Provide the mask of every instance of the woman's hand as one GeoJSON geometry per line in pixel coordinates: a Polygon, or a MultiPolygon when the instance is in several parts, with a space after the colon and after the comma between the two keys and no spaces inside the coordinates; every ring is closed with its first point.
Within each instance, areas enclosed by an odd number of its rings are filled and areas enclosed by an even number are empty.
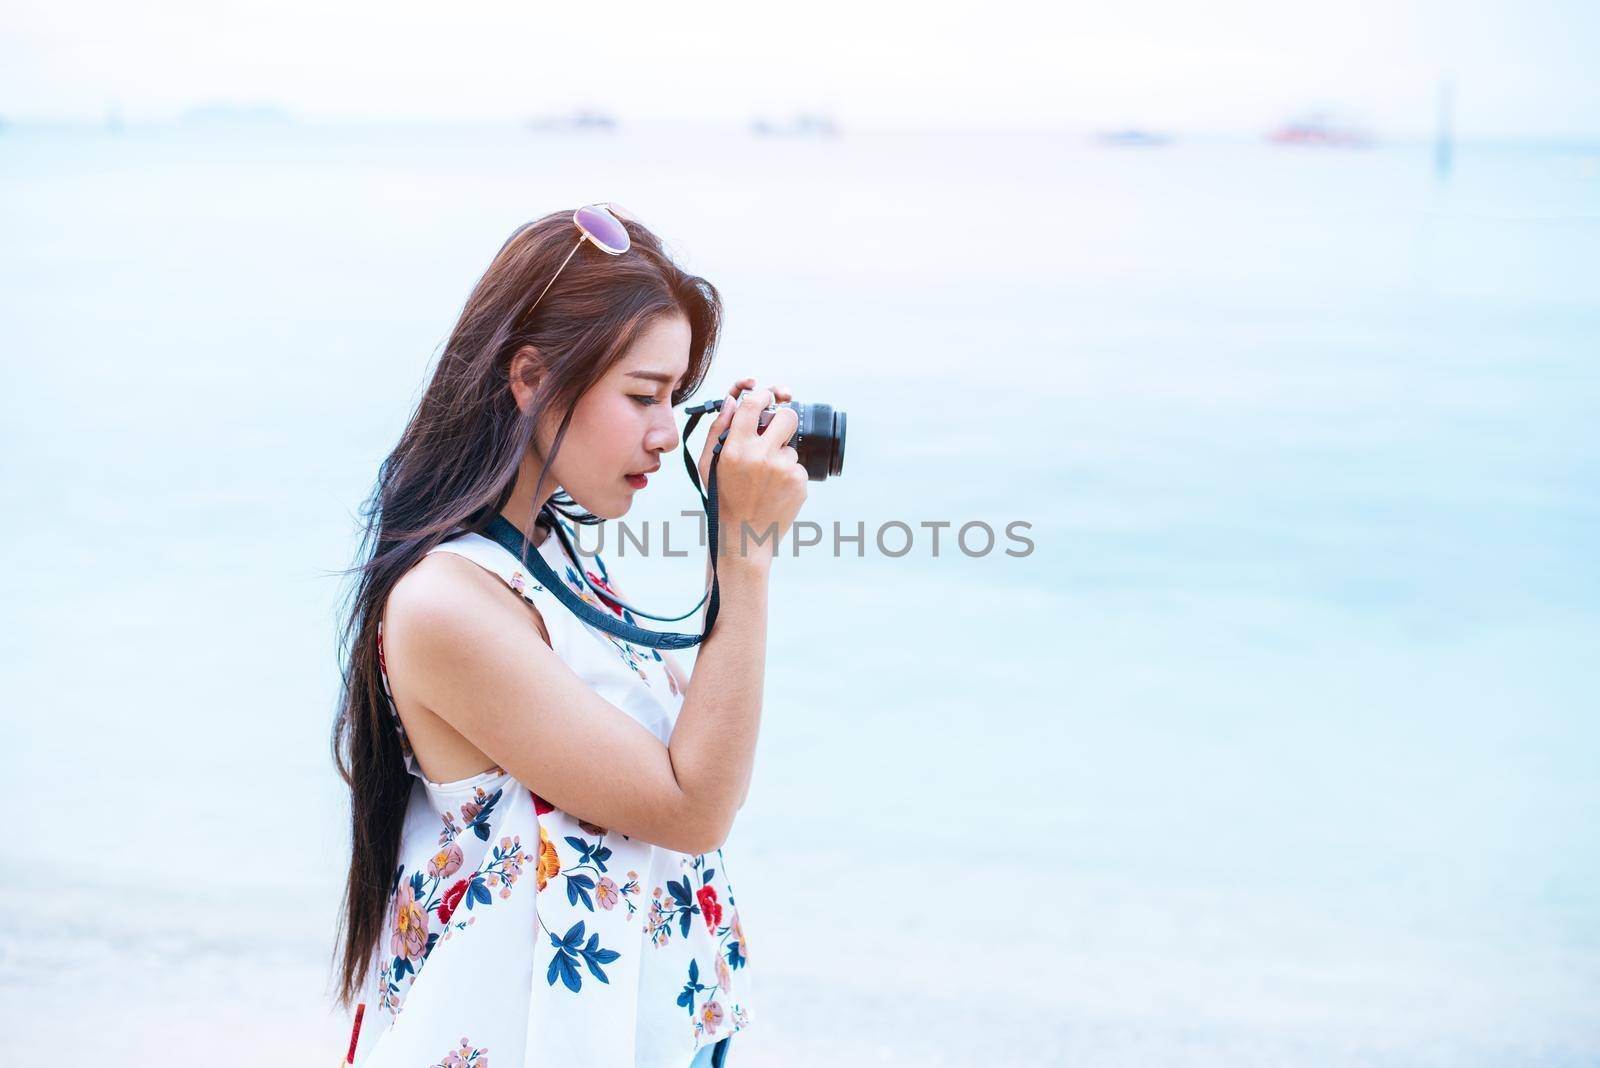
{"type": "MultiPolygon", "coordinates": [[[[741,390],[752,390],[756,388],[755,377],[747,377],[736,382],[730,389],[707,432],[698,466],[702,487],[709,488],[709,469],[714,447],[721,432],[729,427],[735,410],[736,399],[741,390]]],[[[792,400],[792,395],[784,386],[772,386],[771,390],[776,402],[787,402],[792,400]]]]}
{"type": "MultiPolygon", "coordinates": [[[[799,463],[797,450],[788,443],[798,427],[798,414],[791,408],[778,408],[765,430],[759,430],[759,413],[775,401],[776,390],[748,388],[728,423],[728,436],[721,449],[718,466],[719,558],[730,556],[768,563],[806,498],[808,478],[805,468],[799,463]]],[[[708,437],[708,444],[714,446],[720,431],[708,437]]]]}

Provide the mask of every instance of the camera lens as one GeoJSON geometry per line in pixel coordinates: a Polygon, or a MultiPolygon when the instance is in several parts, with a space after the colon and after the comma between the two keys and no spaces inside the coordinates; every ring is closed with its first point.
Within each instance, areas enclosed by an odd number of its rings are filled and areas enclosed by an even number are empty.
{"type": "Polygon", "coordinates": [[[830,452],[828,474],[834,476],[842,475],[842,468],[844,460],[846,431],[846,414],[842,411],[832,412],[833,419],[832,448],[830,452]]]}

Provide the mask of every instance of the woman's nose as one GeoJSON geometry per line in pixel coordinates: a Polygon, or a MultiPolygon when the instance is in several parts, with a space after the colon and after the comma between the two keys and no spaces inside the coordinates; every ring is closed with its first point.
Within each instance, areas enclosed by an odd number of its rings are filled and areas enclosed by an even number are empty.
{"type": "Polygon", "coordinates": [[[666,419],[653,425],[647,435],[646,442],[647,451],[671,452],[679,445],[677,428],[669,412],[666,419]]]}

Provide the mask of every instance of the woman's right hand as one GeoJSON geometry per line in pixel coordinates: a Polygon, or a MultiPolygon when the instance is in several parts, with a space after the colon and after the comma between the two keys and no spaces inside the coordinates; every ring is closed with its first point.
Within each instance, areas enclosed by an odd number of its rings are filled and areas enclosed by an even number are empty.
{"type": "Polygon", "coordinates": [[[808,477],[795,448],[787,444],[798,427],[798,414],[791,408],[778,408],[764,430],[759,430],[759,413],[776,399],[770,388],[747,389],[735,410],[717,462],[719,542],[719,559],[736,556],[748,560],[769,562],[807,497],[808,477]]]}

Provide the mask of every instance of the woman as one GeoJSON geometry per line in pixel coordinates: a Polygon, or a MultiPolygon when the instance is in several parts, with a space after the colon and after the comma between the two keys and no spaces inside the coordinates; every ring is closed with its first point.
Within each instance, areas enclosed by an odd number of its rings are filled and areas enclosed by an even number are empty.
{"type": "Polygon", "coordinates": [[[334,731],[335,758],[352,794],[352,852],[341,925],[340,1001],[366,1010],[351,1059],[366,1065],[550,1066],[686,1068],[723,1062],[732,1034],[750,1024],[748,948],[721,848],[749,786],[761,706],[772,539],[740,545],[739,530],[786,532],[806,497],[806,476],[789,441],[797,418],[785,407],[758,433],[759,410],[788,393],[738,381],[707,435],[698,470],[706,483],[717,438],[720,609],[690,678],[670,656],[632,645],[580,620],[512,551],[482,533],[503,518],[576,594],[633,622],[598,555],[589,570],[551,531],[620,517],[678,439],[672,411],[702,384],[718,339],[722,308],[714,286],[677,268],[648,229],[596,206],[547,216],[513,233],[471,293],[415,413],[380,473],[346,628],[342,705],[334,731]]]}

